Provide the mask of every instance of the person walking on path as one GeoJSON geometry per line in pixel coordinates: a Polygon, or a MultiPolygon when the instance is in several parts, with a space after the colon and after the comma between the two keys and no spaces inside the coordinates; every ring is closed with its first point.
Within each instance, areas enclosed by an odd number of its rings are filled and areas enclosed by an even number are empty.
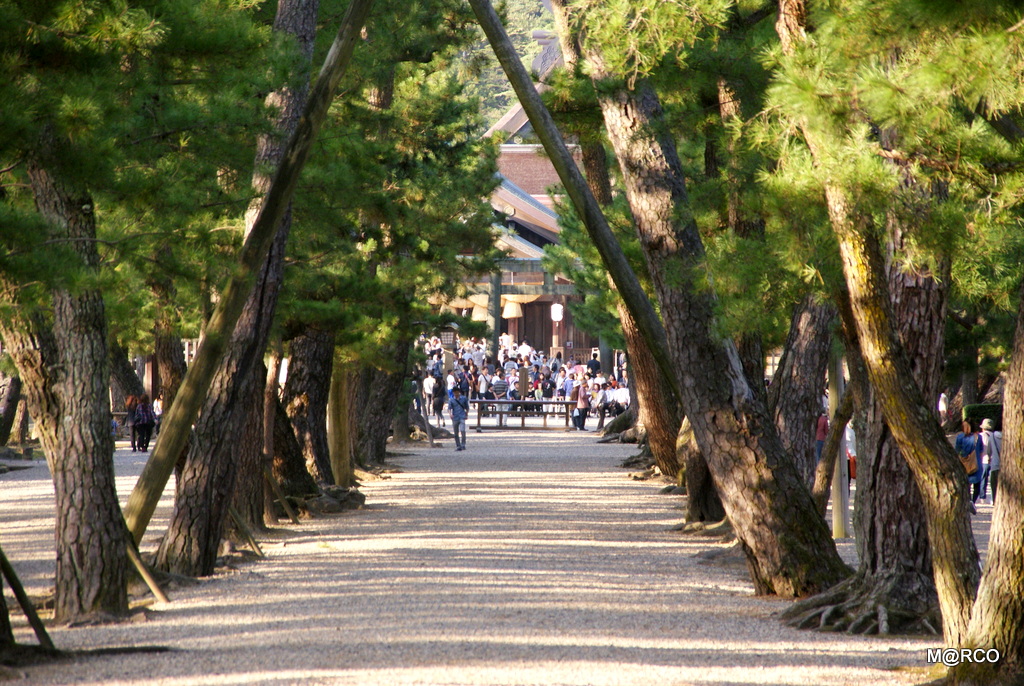
{"type": "Polygon", "coordinates": [[[466,449],[466,428],[469,409],[469,404],[468,399],[464,396],[460,387],[456,386],[453,390],[449,406],[456,446],[456,451],[462,451],[466,449]]]}
{"type": "Polygon", "coordinates": [[[983,470],[981,485],[981,502],[987,502],[987,490],[990,482],[992,495],[991,501],[994,506],[1000,468],[1001,432],[993,432],[994,426],[992,419],[987,418],[982,421],[980,434],[983,470]]]}
{"type": "Polygon", "coordinates": [[[136,452],[140,443],[138,436],[138,431],[136,423],[136,412],[139,402],[139,398],[134,395],[129,395],[125,401],[125,409],[126,413],[124,423],[130,438],[131,451],[136,452]]]}
{"type": "Polygon", "coordinates": [[[137,406],[135,412],[135,428],[137,432],[136,445],[139,451],[144,452],[148,451],[149,444],[156,421],[156,418],[148,394],[144,394],[139,397],[137,406]]]}
{"type": "Polygon", "coordinates": [[[577,382],[576,390],[578,391],[576,410],[577,408],[576,421],[577,430],[583,431],[587,431],[585,426],[591,405],[591,395],[586,385],[585,381],[577,382]]]}

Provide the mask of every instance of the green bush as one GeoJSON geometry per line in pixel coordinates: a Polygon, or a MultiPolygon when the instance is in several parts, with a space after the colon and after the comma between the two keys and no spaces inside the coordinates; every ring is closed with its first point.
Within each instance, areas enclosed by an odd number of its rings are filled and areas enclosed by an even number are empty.
{"type": "Polygon", "coordinates": [[[992,404],[973,404],[965,406],[962,411],[963,420],[970,421],[973,427],[979,428],[982,420],[986,418],[992,419],[995,426],[994,430],[1002,431],[1002,421],[1003,405],[994,403],[992,404]]]}

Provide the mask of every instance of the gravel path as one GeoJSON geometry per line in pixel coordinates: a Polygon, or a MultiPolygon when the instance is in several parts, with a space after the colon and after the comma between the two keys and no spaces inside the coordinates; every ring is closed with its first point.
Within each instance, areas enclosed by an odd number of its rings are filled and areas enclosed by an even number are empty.
{"type": "MultiPolygon", "coordinates": [[[[93,657],[26,670],[30,683],[47,684],[576,684],[580,685],[745,684],[913,684],[927,679],[926,648],[939,646],[935,640],[862,638],[791,630],[772,618],[787,602],[753,597],[744,566],[726,557],[709,562],[706,551],[724,547],[669,531],[681,519],[680,498],[657,494],[659,483],[631,481],[617,464],[633,450],[629,446],[597,444],[593,434],[551,432],[469,434],[469,450],[420,448],[397,453],[391,461],[405,471],[363,486],[369,505],[363,510],[304,522],[302,526],[273,533],[262,542],[268,559],[172,592],[172,603],[152,606],[147,620],[111,626],[51,630],[55,643],[62,648],[158,645],[174,647],[173,653],[93,657]]],[[[44,465],[0,477],[0,541],[32,592],[42,593],[52,580],[52,491],[44,465]]],[[[121,498],[126,498],[145,457],[117,451],[121,498]]],[[[24,620],[16,616],[19,640],[33,640],[24,620]]],[[[154,519],[156,534],[166,523],[167,501],[154,519]]]]}

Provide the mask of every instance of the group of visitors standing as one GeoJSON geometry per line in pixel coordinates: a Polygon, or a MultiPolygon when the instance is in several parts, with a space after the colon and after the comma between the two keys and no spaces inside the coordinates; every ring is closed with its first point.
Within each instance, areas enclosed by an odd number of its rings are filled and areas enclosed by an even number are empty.
{"type": "MultiPolygon", "coordinates": [[[[572,416],[575,429],[585,431],[587,419],[592,411],[599,414],[598,429],[602,428],[606,417],[621,414],[629,404],[628,381],[625,370],[621,370],[619,378],[604,375],[597,353],[584,364],[572,358],[564,362],[561,351],[549,359],[525,340],[516,346],[508,335],[503,334],[497,360],[485,354],[486,343],[471,338],[459,342],[454,349],[455,359],[453,366],[445,370],[443,349],[438,338],[424,339],[423,344],[427,359],[421,384],[426,406],[424,414],[433,415],[440,426],[445,427],[445,410],[447,406],[456,439],[456,450],[465,450],[465,423],[468,416],[469,400],[513,401],[527,399],[575,403],[572,416]]],[[[418,390],[419,376],[413,378],[413,389],[418,390]]]]}

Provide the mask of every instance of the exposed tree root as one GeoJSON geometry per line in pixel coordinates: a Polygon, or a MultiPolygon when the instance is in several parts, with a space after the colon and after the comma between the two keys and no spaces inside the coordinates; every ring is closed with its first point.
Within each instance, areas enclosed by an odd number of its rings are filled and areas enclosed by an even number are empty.
{"type": "Polygon", "coordinates": [[[937,602],[922,610],[910,608],[905,595],[893,589],[881,588],[872,585],[867,587],[860,574],[818,595],[797,602],[780,616],[783,622],[796,628],[869,635],[916,634],[938,635],[937,627],[941,627],[937,602]]]}

